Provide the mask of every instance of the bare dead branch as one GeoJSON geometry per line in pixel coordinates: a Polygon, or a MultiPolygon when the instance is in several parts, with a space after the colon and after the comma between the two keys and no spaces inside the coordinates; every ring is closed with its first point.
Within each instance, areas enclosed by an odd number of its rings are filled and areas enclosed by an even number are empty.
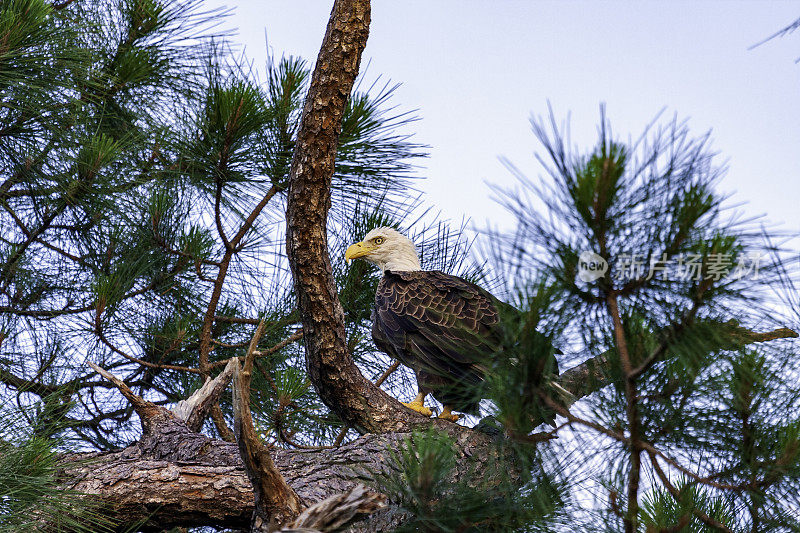
{"type": "Polygon", "coordinates": [[[180,401],[171,411],[178,418],[185,421],[191,431],[199,431],[214,404],[218,401],[222,393],[230,383],[233,377],[234,370],[238,363],[237,358],[231,358],[223,371],[212,380],[208,378],[203,386],[192,394],[188,399],[180,401]]]}
{"type": "MultiPolygon", "coordinates": [[[[273,346],[263,350],[257,350],[254,354],[256,358],[266,356],[276,352],[282,349],[290,344],[303,338],[303,333],[302,329],[299,329],[283,340],[273,346]]],[[[212,369],[227,365],[229,361],[219,361],[210,364],[210,368],[212,369]]],[[[243,363],[246,357],[241,356],[237,359],[243,363]]]]}
{"type": "Polygon", "coordinates": [[[143,399],[137,395],[120,379],[88,360],[87,365],[113,384],[131,404],[140,418],[145,435],[152,434],[158,426],[162,426],[170,419],[175,419],[173,415],[163,407],[143,399]]]}
{"type": "Polygon", "coordinates": [[[134,407],[137,411],[137,414],[148,402],[147,402],[137,395],[121,380],[109,372],[90,361],[87,361],[87,365],[113,384],[134,407]]]}

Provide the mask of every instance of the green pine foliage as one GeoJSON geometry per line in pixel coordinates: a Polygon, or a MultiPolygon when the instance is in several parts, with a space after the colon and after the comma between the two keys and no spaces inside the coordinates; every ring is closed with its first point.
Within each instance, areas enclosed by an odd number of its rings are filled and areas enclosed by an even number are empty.
{"type": "Polygon", "coordinates": [[[564,485],[542,471],[529,471],[523,466],[532,464],[516,454],[517,450],[507,448],[501,440],[489,454],[473,458],[466,471],[456,475],[456,463],[461,453],[451,437],[433,430],[412,433],[392,454],[392,460],[385,470],[372,473],[378,490],[385,494],[409,516],[396,531],[408,532],[419,531],[443,533],[490,531],[501,532],[521,530],[528,531],[548,531],[559,520],[561,511],[564,507],[564,485]]]}
{"type": "Polygon", "coordinates": [[[20,533],[28,531],[40,531],[44,533],[66,531],[92,533],[111,532],[113,525],[103,514],[96,503],[84,498],[80,494],[66,490],[57,484],[61,455],[56,449],[56,442],[19,430],[19,411],[5,408],[0,414],[0,433],[4,437],[0,442],[0,533],[20,533]]]}
{"type": "MultiPolygon", "coordinates": [[[[483,392],[485,416],[477,427],[495,438],[492,453],[471,463],[451,438],[435,432],[417,432],[392,452],[392,464],[376,474],[376,484],[405,515],[404,531],[797,531],[800,518],[800,391],[795,341],[754,338],[751,333],[798,326],[797,277],[776,234],[732,211],[718,191],[723,171],[706,135],[694,138],[683,121],[656,122],[637,140],[623,142],[613,135],[603,112],[596,146],[581,152],[552,118],[532,121],[548,176],[538,183],[522,176],[516,189],[495,191],[519,223],[512,232],[488,231],[490,244],[473,248],[463,229],[440,222],[415,189],[415,163],[426,149],[410,136],[415,115],[395,106],[392,83],[361,80],[347,103],[339,142],[328,228],[332,266],[345,314],[348,343],[355,361],[369,378],[378,379],[392,363],[370,341],[370,315],[379,274],[362,262],[344,265],[344,248],[377,226],[398,227],[417,243],[424,267],[460,275],[484,286],[522,311],[508,314],[506,353],[497,354],[483,392]],[[580,399],[558,385],[558,372],[602,353],[607,385],[580,399]],[[609,263],[606,276],[586,282],[582,252],[593,252],[609,263]],[[466,475],[453,477],[455,466],[467,462],[466,475]]],[[[120,376],[139,395],[167,407],[185,397],[246,349],[256,323],[266,323],[251,383],[253,420],[267,445],[293,448],[328,446],[354,435],[319,399],[306,374],[295,300],[284,252],[285,191],[311,66],[300,57],[268,57],[263,79],[246,59],[232,53],[221,28],[224,12],[204,11],[200,0],[95,0],[55,3],[43,0],[6,0],[0,4],[0,395],[6,409],[0,431],[0,530],[34,530],[45,521],[66,530],[103,531],[85,500],[56,489],[57,451],[74,447],[110,450],[132,443],[141,433],[132,408],[85,366],[88,359],[120,376]]],[[[414,374],[402,368],[385,377],[384,387],[403,400],[414,396],[414,374]]],[[[203,431],[220,436],[227,429],[209,421],[203,431]]],[[[219,407],[230,422],[232,409],[226,398],[219,407]]]]}
{"type": "MultiPolygon", "coordinates": [[[[18,424],[36,440],[14,442],[22,455],[2,455],[20,469],[42,466],[54,447],[113,449],[137,440],[140,430],[131,406],[105,387],[85,364],[87,358],[122,377],[140,395],[165,406],[185,398],[202,383],[201,366],[213,377],[230,357],[242,354],[259,319],[267,323],[252,385],[254,421],[269,445],[293,447],[332,443],[343,428],[319,400],[307,377],[297,330],[299,323],[284,253],[284,197],[302,105],[309,82],[310,64],[297,57],[268,58],[265,79],[260,79],[250,64],[232,54],[220,28],[225,13],[205,10],[200,0],[94,0],[58,3],[41,0],[10,0],[0,5],[0,203],[0,392],[5,405],[19,405],[18,424]]],[[[398,221],[422,209],[413,189],[413,160],[425,154],[404,127],[416,118],[391,102],[395,85],[361,82],[347,104],[333,185],[334,197],[329,226],[331,240],[344,247],[363,234],[354,221],[370,222],[360,213],[379,213],[398,221]]],[[[381,374],[390,363],[369,348],[367,298],[357,296],[362,311],[348,319],[360,365],[370,374],[381,374]]],[[[55,481],[41,470],[39,492],[25,489],[6,491],[0,522],[10,521],[22,509],[51,499],[55,481]]],[[[77,503],[66,496],[52,501],[53,514],[77,503]]],[[[343,293],[352,292],[353,276],[341,279],[343,293]]],[[[398,371],[392,386],[409,382],[398,371]]],[[[341,255],[334,256],[337,270],[344,272],[341,255]]],[[[231,420],[228,398],[220,407],[231,420]]],[[[209,421],[205,430],[213,435],[219,429],[209,421]]],[[[445,227],[435,234],[451,239],[445,227]]]]}
{"type": "Polygon", "coordinates": [[[573,516],[587,515],[587,524],[604,523],[607,530],[690,531],[795,531],[800,513],[800,486],[796,406],[800,400],[795,342],[761,337],[756,344],[751,334],[789,327],[797,331],[796,272],[785,250],[773,245],[777,235],[725,207],[726,198],[715,192],[725,169],[716,164],[707,136],[692,138],[685,123],[674,121],[652,126],[635,143],[615,140],[603,113],[596,147],[587,153],[575,152],[553,118],[533,121],[533,129],[550,160],[541,159],[550,176],[537,183],[521,176],[519,189],[497,192],[519,222],[516,233],[492,235],[497,269],[513,276],[506,285],[515,286],[516,299],[538,332],[565,349],[559,359],[562,369],[601,353],[608,359],[605,374],[612,384],[578,401],[546,379],[537,386],[527,370],[541,360],[541,343],[526,347],[526,334],[518,336],[520,348],[491,381],[497,417],[518,437],[532,432],[543,419],[542,408],[529,405],[542,401],[559,414],[547,434],[565,437],[539,444],[584,457],[571,477],[587,479],[572,486],[573,496],[593,499],[592,507],[573,516]],[[582,252],[595,252],[609,263],[606,275],[590,281],[581,277],[582,252]]]}
{"type": "MultiPolygon", "coordinates": [[[[183,398],[202,383],[202,371],[213,376],[230,356],[240,355],[259,319],[267,321],[262,346],[268,354],[259,359],[253,385],[257,421],[269,442],[329,443],[337,434],[336,421],[314,394],[303,371],[302,346],[290,341],[299,326],[284,253],[283,232],[284,197],[299,119],[311,70],[306,61],[295,57],[268,58],[265,80],[228,49],[220,11],[205,12],[200,1],[141,0],[68,2],[58,8],[48,2],[14,0],[3,4],[0,16],[3,39],[0,74],[0,167],[5,177],[0,189],[3,205],[0,279],[4,394],[26,391],[24,404],[48,397],[39,417],[51,417],[55,408],[64,417],[58,427],[46,419],[31,422],[84,445],[105,449],[130,443],[139,431],[128,404],[104,392],[102,401],[85,401],[96,389],[96,378],[83,362],[88,358],[121,376],[138,394],[165,405],[183,398]]],[[[333,185],[334,199],[330,219],[331,240],[346,246],[358,236],[353,221],[382,210],[395,221],[420,208],[412,187],[413,160],[424,154],[404,127],[416,118],[392,104],[393,85],[361,82],[347,105],[333,185]]],[[[389,363],[368,349],[364,311],[349,320],[367,371],[381,373],[389,363]]],[[[342,280],[344,294],[352,278],[342,280]]]]}
{"type": "Polygon", "coordinates": [[[730,527],[734,525],[734,516],[722,498],[710,498],[702,488],[690,483],[679,481],[676,485],[678,497],[674,497],[662,489],[655,489],[650,493],[644,496],[642,500],[641,517],[642,524],[646,529],[658,531],[679,525],[681,533],[710,533],[718,530],[705,524],[693,514],[693,510],[701,510],[706,514],[725,526],[730,527]]]}

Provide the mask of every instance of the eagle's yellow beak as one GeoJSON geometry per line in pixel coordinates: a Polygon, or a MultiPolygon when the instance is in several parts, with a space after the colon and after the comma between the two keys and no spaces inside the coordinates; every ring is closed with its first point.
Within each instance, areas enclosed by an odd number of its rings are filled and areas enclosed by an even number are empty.
{"type": "Polygon", "coordinates": [[[359,242],[349,246],[346,251],[345,258],[348,262],[354,259],[362,257],[368,254],[375,249],[374,245],[368,242],[359,242]]]}

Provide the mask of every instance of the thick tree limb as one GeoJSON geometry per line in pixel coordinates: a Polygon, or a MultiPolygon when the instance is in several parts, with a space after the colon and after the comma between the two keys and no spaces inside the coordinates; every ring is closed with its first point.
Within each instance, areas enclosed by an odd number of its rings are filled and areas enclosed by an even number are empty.
{"type": "Polygon", "coordinates": [[[746,328],[741,327],[734,323],[728,323],[731,330],[731,339],[734,343],[745,345],[758,342],[766,342],[780,339],[793,338],[798,338],[798,333],[788,328],[784,327],[768,332],[761,333],[752,331],[746,328]]]}
{"type": "MultiPolygon", "coordinates": [[[[215,526],[224,527],[250,527],[254,509],[255,495],[237,444],[212,439],[193,431],[175,414],[138,396],[122,381],[93,363],[88,365],[114,384],[135,408],[142,421],[143,435],[139,442],[120,452],[97,454],[74,454],[63,457],[60,478],[65,488],[71,488],[105,504],[108,516],[118,522],[122,531],[134,523],[142,523],[143,531],[159,531],[171,527],[215,526]]],[[[271,463],[270,472],[279,478],[283,491],[276,490],[276,483],[264,483],[264,476],[255,480],[269,511],[269,520],[279,523],[287,521],[272,509],[293,505],[291,518],[302,511],[301,501],[316,502],[335,497],[305,517],[301,523],[338,522],[379,507],[380,495],[360,491],[355,487],[370,478],[369,471],[381,472],[390,459],[390,449],[396,448],[406,435],[396,434],[364,438],[339,448],[304,451],[293,451],[274,448],[266,458],[271,463]]],[[[257,457],[248,470],[264,472],[266,448],[253,452],[252,441],[246,443],[248,460],[257,457]]],[[[476,433],[465,444],[465,459],[478,446],[486,446],[486,436],[476,433]]],[[[241,432],[244,425],[243,394],[238,400],[237,430],[241,432]]],[[[206,397],[218,384],[206,384],[195,397],[206,397]]],[[[258,335],[256,335],[248,353],[251,369],[258,335]]],[[[239,395],[243,390],[241,372],[238,385],[239,395]]],[[[234,357],[232,367],[234,374],[239,361],[234,357]]],[[[256,439],[251,422],[249,438],[256,439]]]]}
{"type": "MultiPolygon", "coordinates": [[[[609,359],[612,351],[606,351],[579,364],[561,373],[557,381],[562,388],[574,396],[573,402],[594,392],[598,391],[613,382],[613,375],[610,371],[611,363],[609,359]]],[[[730,338],[731,342],[730,349],[759,342],[765,342],[798,337],[798,333],[788,328],[781,328],[768,332],[755,332],[734,324],[730,324],[730,338]]]]}
{"type": "Polygon", "coordinates": [[[561,373],[558,379],[558,383],[568,392],[574,396],[575,400],[595,392],[612,383],[612,376],[609,371],[610,363],[608,359],[609,352],[605,352],[597,356],[590,358],[583,362],[561,373]]]}
{"type": "MultiPolygon", "coordinates": [[[[179,421],[171,430],[161,434],[159,442],[143,441],[119,452],[98,454],[76,454],[63,457],[61,478],[65,486],[84,493],[93,500],[105,502],[107,515],[120,523],[120,527],[142,521],[144,531],[160,531],[174,527],[190,527],[211,526],[235,528],[249,528],[254,508],[254,495],[236,445],[191,432],[179,421]]],[[[367,435],[335,449],[305,450],[273,449],[274,463],[293,490],[306,502],[318,502],[348,492],[371,479],[371,472],[382,472],[391,462],[391,451],[399,447],[409,434],[393,433],[378,435],[367,435]]],[[[457,438],[461,458],[453,472],[457,479],[470,474],[469,461],[480,460],[488,456],[489,437],[478,432],[464,431],[457,438]]],[[[354,530],[382,531],[380,523],[368,522],[354,530]]]]}
{"type": "Polygon", "coordinates": [[[370,0],[336,0],[316,64],[300,122],[290,174],[287,204],[287,253],[295,285],[306,344],[306,358],[309,375],[323,402],[348,425],[363,433],[393,431],[410,427],[415,419],[421,423],[424,418],[399,404],[364,377],[356,367],[347,349],[343,311],[336,292],[327,244],[327,214],[330,207],[330,190],[343,112],[357,74],[362,53],[368,37],[370,18],[370,0]]]}
{"type": "MultiPolygon", "coordinates": [[[[108,515],[122,525],[142,521],[144,530],[158,531],[172,527],[215,526],[237,528],[249,527],[254,508],[254,495],[236,444],[216,440],[192,431],[173,414],[138,397],[125,384],[103,369],[90,365],[115,384],[137,409],[143,422],[144,434],[139,442],[119,452],[99,454],[77,454],[64,456],[60,478],[65,486],[85,493],[93,499],[105,502],[108,515]]],[[[293,491],[305,502],[317,502],[346,493],[370,479],[370,472],[381,472],[391,461],[391,450],[396,450],[407,436],[404,432],[363,436],[338,448],[311,450],[272,449],[274,464],[293,491]]],[[[610,382],[604,370],[608,365],[604,354],[564,372],[560,381],[565,388],[577,396],[584,396],[610,382]],[[581,381],[585,378],[593,383],[588,387],[581,381]]],[[[440,426],[455,438],[462,459],[457,464],[454,475],[461,478],[471,472],[465,459],[478,460],[488,455],[490,437],[447,422],[440,426]]],[[[353,528],[360,531],[387,529],[385,513],[374,513],[368,521],[353,528]]],[[[768,340],[772,334],[754,334],[753,338],[768,340]]],[[[555,403],[553,408],[564,409],[555,403]]]]}

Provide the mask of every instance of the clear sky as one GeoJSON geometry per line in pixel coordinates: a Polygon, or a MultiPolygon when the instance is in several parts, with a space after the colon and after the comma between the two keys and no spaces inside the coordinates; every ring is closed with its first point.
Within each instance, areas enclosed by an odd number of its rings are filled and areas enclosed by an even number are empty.
{"type": "MultiPolygon", "coordinates": [[[[720,189],[735,193],[731,201],[746,202],[745,213],[765,216],[784,230],[800,233],[800,63],[800,32],[747,49],[800,17],[800,1],[648,1],[374,0],[371,31],[361,70],[369,61],[368,80],[380,74],[402,84],[394,101],[407,109],[417,109],[422,120],[414,125],[415,141],[430,145],[430,158],[423,163],[421,188],[448,219],[459,220],[466,215],[480,228],[488,220],[511,223],[502,209],[488,199],[488,183],[512,186],[514,179],[497,158],[505,156],[532,178],[542,173],[532,155],[539,148],[529,128],[529,117],[546,113],[549,99],[558,119],[571,113],[572,138],[581,148],[589,149],[595,140],[599,102],[605,102],[613,130],[624,138],[637,135],[661,108],[689,120],[690,129],[696,136],[712,129],[713,146],[730,167],[720,189]]],[[[263,68],[267,38],[273,53],[316,58],[332,4],[329,0],[206,0],[209,7],[225,5],[235,10],[225,27],[238,30],[232,41],[245,46],[246,56],[263,68]]]]}

